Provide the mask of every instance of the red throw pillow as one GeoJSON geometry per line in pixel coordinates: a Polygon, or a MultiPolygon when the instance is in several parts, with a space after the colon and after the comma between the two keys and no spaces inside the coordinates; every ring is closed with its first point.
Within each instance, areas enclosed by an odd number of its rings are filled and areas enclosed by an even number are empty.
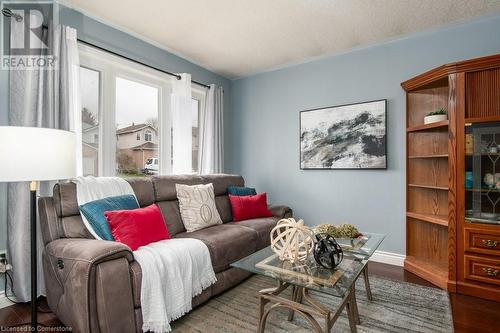
{"type": "Polygon", "coordinates": [[[241,196],[229,195],[229,199],[231,204],[232,209],[233,221],[239,221],[256,218],[265,217],[271,217],[274,215],[267,209],[267,197],[266,193],[262,193],[255,195],[241,196]]]}
{"type": "Polygon", "coordinates": [[[170,237],[160,210],[155,203],[147,207],[130,210],[105,211],[104,214],[110,226],[112,234],[116,241],[123,243],[130,247],[133,251],[142,246],[161,240],[170,239],[170,237]]]}

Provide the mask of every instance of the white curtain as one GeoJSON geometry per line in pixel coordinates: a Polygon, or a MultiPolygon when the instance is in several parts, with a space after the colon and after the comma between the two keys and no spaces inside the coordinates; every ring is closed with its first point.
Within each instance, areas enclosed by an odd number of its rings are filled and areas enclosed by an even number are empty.
{"type": "Polygon", "coordinates": [[[212,84],[207,94],[205,109],[202,115],[201,126],[200,144],[199,165],[199,174],[222,173],[224,168],[223,163],[224,163],[223,126],[223,88],[212,84]]]}
{"type": "Polygon", "coordinates": [[[192,167],[192,129],[193,123],[192,106],[191,75],[183,73],[180,80],[174,80],[171,98],[172,122],[172,174],[189,174],[193,172],[192,167]]]}
{"type": "MultiPolygon", "coordinates": [[[[64,129],[74,131],[77,136],[76,160],[79,167],[78,174],[81,174],[81,106],[79,92],[79,63],[78,50],[75,30],[69,27],[59,25],[55,26],[51,25],[48,30],[44,30],[43,43],[49,47],[49,54],[56,56],[53,69],[10,70],[10,95],[9,124],[13,126],[26,126],[64,129]]],[[[29,183],[9,183],[8,190],[8,213],[7,220],[8,248],[11,261],[13,265],[14,292],[19,301],[30,301],[30,233],[29,216],[30,210],[29,183]]],[[[38,295],[45,295],[41,257],[43,246],[40,230],[38,226],[38,295]]],[[[24,21],[11,20],[11,33],[10,38],[11,46],[23,38],[23,27],[24,21]]],[[[53,183],[45,182],[40,185],[40,195],[51,195],[53,183]]],[[[36,167],[36,161],[33,161],[33,167],[36,167]]]]}

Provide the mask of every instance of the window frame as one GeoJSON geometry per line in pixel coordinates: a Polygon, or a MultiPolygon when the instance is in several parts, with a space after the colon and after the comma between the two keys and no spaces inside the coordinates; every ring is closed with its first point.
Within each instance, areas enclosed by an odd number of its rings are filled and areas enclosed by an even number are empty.
{"type": "Polygon", "coordinates": [[[102,124],[103,118],[103,113],[102,111],[104,107],[103,92],[103,68],[97,64],[91,67],[90,64],[80,58],[80,66],[88,70],[97,72],[99,73],[98,100],[98,115],[97,119],[98,123],[98,149],[97,153],[98,159],[98,168],[97,172],[99,176],[103,174],[103,151],[102,147],[103,143],[102,136],[103,138],[103,128],[102,124]]]}
{"type": "Polygon", "coordinates": [[[116,78],[121,78],[150,86],[158,90],[158,142],[163,144],[158,144],[159,174],[171,174],[171,164],[164,162],[165,157],[170,155],[170,150],[171,141],[169,136],[165,135],[165,128],[171,128],[170,97],[173,77],[161,72],[86,45],[79,43],[80,66],[100,73],[99,90],[99,129],[98,176],[116,176],[116,170],[116,104],[116,78]],[[112,110],[106,112],[102,110],[112,110]]]}

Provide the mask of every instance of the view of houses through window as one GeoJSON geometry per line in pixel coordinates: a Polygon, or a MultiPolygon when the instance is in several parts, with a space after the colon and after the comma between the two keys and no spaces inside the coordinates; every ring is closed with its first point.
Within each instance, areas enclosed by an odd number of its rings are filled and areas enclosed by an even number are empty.
{"type": "MultiPolygon", "coordinates": [[[[113,82],[103,80],[103,76],[110,80],[109,75],[102,75],[107,68],[103,66],[98,70],[92,68],[92,64],[86,66],[82,63],[80,70],[80,82],[82,109],[83,170],[84,175],[113,175],[113,161],[112,156],[114,152],[114,174],[121,177],[148,176],[160,173],[161,160],[159,156],[160,136],[160,124],[159,119],[162,112],[168,112],[168,107],[162,106],[160,99],[163,87],[139,79],[135,80],[133,75],[114,75],[113,82]],[[108,87],[114,87],[114,100],[110,103],[106,99],[113,94],[108,87]],[[113,142],[113,134],[116,140],[113,142]]],[[[202,103],[198,93],[192,101],[192,159],[193,173],[198,172],[199,136],[199,125],[202,103]]],[[[166,169],[170,171],[173,161],[170,157],[170,166],[166,169]]],[[[171,144],[171,138],[163,144],[171,144]]],[[[173,130],[168,128],[167,133],[173,130]]]]}
{"type": "Polygon", "coordinates": [[[158,97],[159,93],[158,88],[130,80],[118,77],[115,85],[116,93],[115,97],[116,101],[115,119],[116,123],[116,174],[119,176],[133,176],[157,174],[159,170],[158,153],[158,140],[159,136],[158,129],[159,101],[158,97]]]}

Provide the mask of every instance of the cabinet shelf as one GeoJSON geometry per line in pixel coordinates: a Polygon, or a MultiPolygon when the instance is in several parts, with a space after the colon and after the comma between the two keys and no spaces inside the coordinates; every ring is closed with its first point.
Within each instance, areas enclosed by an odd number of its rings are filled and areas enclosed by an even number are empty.
{"type": "Polygon", "coordinates": [[[464,155],[469,157],[476,156],[500,156],[500,153],[488,153],[484,152],[486,153],[472,153],[474,154],[467,153],[464,155]]]}
{"type": "Polygon", "coordinates": [[[471,123],[493,122],[500,121],[500,116],[486,116],[482,117],[475,117],[465,118],[465,122],[466,126],[471,123]]]}
{"type": "Polygon", "coordinates": [[[493,188],[489,189],[486,188],[482,189],[478,189],[470,188],[471,189],[466,188],[465,191],[468,192],[480,192],[484,193],[489,192],[500,192],[500,189],[493,188]]]}
{"type": "Polygon", "coordinates": [[[448,225],[448,217],[445,215],[424,214],[421,213],[407,212],[406,215],[408,217],[427,222],[447,227],[448,225]]]}
{"type": "Polygon", "coordinates": [[[419,125],[407,128],[407,132],[411,132],[420,131],[438,128],[447,127],[449,124],[449,120],[444,120],[446,121],[433,122],[435,123],[419,125]]]}
{"type": "Polygon", "coordinates": [[[412,184],[408,184],[408,187],[421,188],[430,189],[439,190],[448,191],[449,189],[448,187],[436,186],[430,185],[412,184]]]}
{"type": "Polygon", "coordinates": [[[448,267],[445,265],[431,261],[430,259],[421,258],[413,256],[406,256],[404,264],[404,268],[418,276],[423,278],[437,286],[443,289],[447,289],[448,277],[448,267]]]}
{"type": "Polygon", "coordinates": [[[434,155],[418,155],[408,156],[409,159],[418,159],[435,158],[448,158],[448,154],[438,154],[434,155]]]}

